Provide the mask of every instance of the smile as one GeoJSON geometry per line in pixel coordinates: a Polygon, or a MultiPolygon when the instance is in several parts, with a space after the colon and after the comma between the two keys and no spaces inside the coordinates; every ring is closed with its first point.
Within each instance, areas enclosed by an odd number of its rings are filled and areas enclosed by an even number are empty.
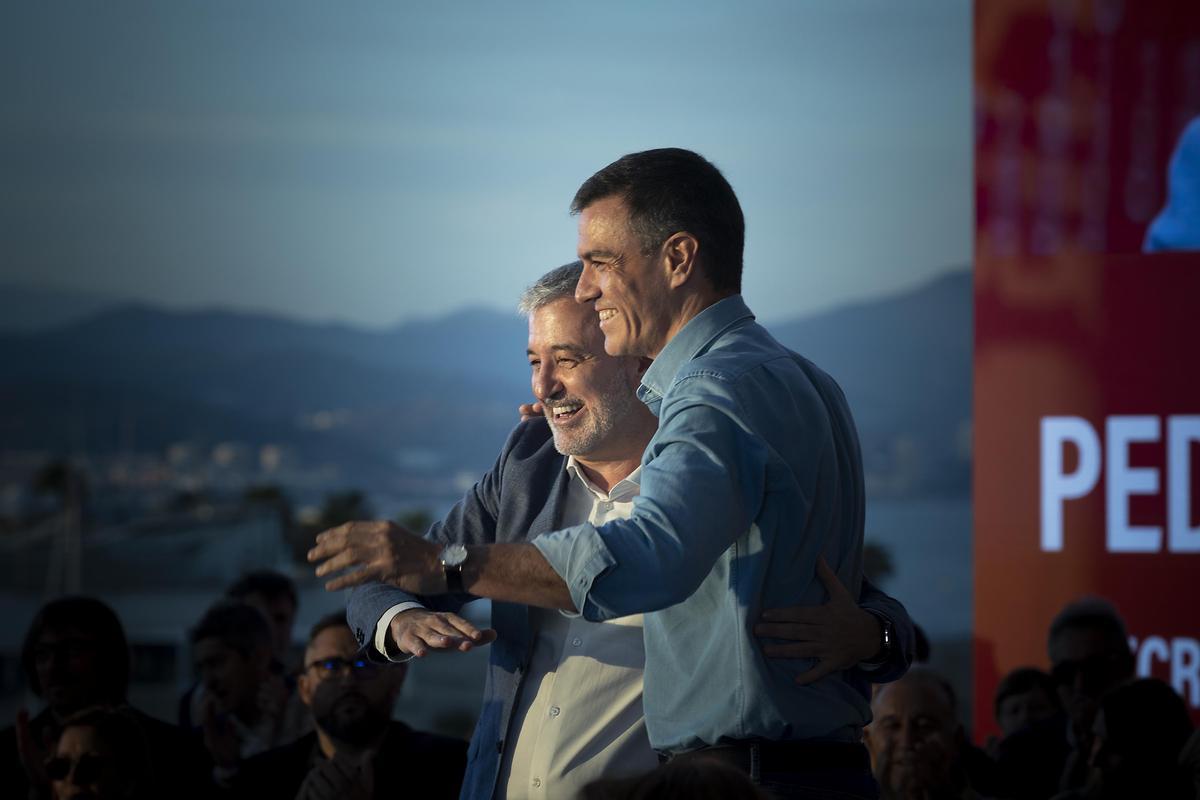
{"type": "Polygon", "coordinates": [[[555,422],[563,422],[572,418],[583,408],[583,403],[569,403],[557,404],[550,407],[552,417],[555,422]]]}
{"type": "Polygon", "coordinates": [[[616,316],[617,312],[615,309],[607,308],[598,311],[600,323],[606,321],[616,316]]]}

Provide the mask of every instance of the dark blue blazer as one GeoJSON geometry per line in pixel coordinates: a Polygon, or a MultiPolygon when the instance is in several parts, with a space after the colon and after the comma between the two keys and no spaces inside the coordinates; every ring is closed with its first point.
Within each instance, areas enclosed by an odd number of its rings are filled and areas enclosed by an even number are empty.
{"type": "MultiPolygon", "coordinates": [[[[525,541],[561,528],[561,516],[569,484],[565,457],[556,451],[547,421],[541,418],[521,423],[513,430],[495,464],[441,521],[432,525],[425,538],[442,543],[482,544],[525,541]]],[[[510,735],[511,714],[532,653],[532,634],[527,606],[493,601],[492,626],[499,635],[492,645],[481,712],[468,751],[468,763],[461,798],[472,800],[485,800],[494,794],[502,754],[510,735]]],[[[347,617],[359,644],[374,658],[382,658],[373,645],[375,626],[386,610],[400,602],[417,599],[428,608],[455,612],[474,597],[463,595],[415,598],[388,584],[372,583],[353,589],[348,600],[347,617]]],[[[900,677],[911,663],[914,641],[913,624],[902,604],[880,591],[864,578],[860,598],[861,606],[891,621],[896,641],[890,661],[857,681],[865,688],[868,682],[885,682],[900,677]]]]}

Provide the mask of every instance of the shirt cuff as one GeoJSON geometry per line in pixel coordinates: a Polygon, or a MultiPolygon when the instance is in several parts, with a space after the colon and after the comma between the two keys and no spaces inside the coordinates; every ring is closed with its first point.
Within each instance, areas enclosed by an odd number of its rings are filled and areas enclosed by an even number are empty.
{"type": "MultiPolygon", "coordinates": [[[[889,652],[881,661],[860,661],[855,667],[862,672],[867,673],[875,672],[888,665],[891,660],[891,653],[889,652]]],[[[881,625],[885,622],[891,622],[886,616],[870,608],[863,608],[862,610],[870,614],[880,621],[881,625]]],[[[893,640],[892,648],[896,647],[893,640]]]]}
{"type": "Polygon", "coordinates": [[[422,604],[412,601],[406,601],[394,605],[386,610],[381,617],[375,628],[374,643],[375,649],[388,660],[397,663],[403,663],[412,659],[413,655],[400,652],[398,648],[387,648],[387,636],[391,621],[400,613],[415,608],[424,608],[422,604]]]}
{"type": "Polygon", "coordinates": [[[595,526],[587,523],[536,537],[532,543],[566,584],[577,613],[564,612],[568,616],[584,616],[587,620],[596,621],[605,618],[589,596],[597,579],[614,566],[616,562],[595,526]]]}

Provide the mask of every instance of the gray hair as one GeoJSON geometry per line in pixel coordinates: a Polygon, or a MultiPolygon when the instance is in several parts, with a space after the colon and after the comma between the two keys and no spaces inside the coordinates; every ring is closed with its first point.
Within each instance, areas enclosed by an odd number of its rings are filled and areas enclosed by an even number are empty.
{"type": "Polygon", "coordinates": [[[523,292],[518,304],[518,309],[521,314],[527,317],[531,316],[534,312],[548,304],[563,298],[574,297],[576,286],[582,273],[582,261],[577,260],[549,271],[523,292]]]}

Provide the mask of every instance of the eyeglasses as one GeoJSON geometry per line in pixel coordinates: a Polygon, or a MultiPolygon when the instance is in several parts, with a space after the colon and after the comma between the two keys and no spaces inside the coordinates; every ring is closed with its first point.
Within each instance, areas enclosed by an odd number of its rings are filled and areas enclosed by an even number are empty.
{"type": "Polygon", "coordinates": [[[51,781],[61,781],[73,774],[73,784],[78,785],[84,785],[92,783],[99,779],[105,771],[108,760],[105,756],[89,753],[81,756],[74,761],[64,756],[51,757],[45,764],[45,774],[51,781]]]}
{"type": "Polygon", "coordinates": [[[305,669],[315,670],[322,678],[335,675],[340,676],[352,675],[356,678],[368,679],[374,676],[379,669],[379,665],[361,658],[349,660],[338,657],[333,657],[310,662],[305,669]]]}

